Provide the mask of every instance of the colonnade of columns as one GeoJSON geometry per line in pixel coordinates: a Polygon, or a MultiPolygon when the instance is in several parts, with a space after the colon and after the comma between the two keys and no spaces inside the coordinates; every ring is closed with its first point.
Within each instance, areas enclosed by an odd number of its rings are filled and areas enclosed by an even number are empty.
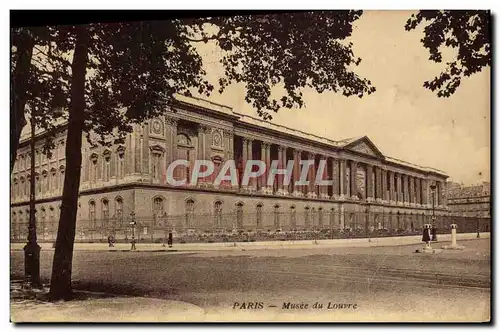
{"type": "MultiPolygon", "coordinates": [[[[366,163],[350,159],[334,157],[308,152],[278,144],[246,138],[242,138],[242,160],[244,166],[247,160],[260,159],[266,166],[266,172],[257,179],[251,179],[247,187],[243,188],[245,191],[279,195],[288,195],[311,198],[365,200],[371,202],[389,202],[396,205],[424,205],[431,204],[430,182],[423,178],[393,171],[386,166],[366,163]],[[288,161],[293,161],[293,171],[288,185],[286,185],[283,175],[277,174],[274,183],[268,186],[267,181],[272,160],[278,160],[278,169],[286,169],[288,161]],[[301,177],[303,167],[308,167],[306,178],[309,184],[305,185],[297,183],[301,177]],[[318,185],[315,180],[318,175],[322,180],[333,181],[330,185],[318,185]],[[326,165],[322,174],[318,174],[320,161],[326,165]],[[314,160],[314,165],[301,164],[301,160],[314,160]],[[359,169],[365,174],[364,180],[360,180],[359,169]],[[255,155],[254,151],[259,151],[259,155],[255,155]]],[[[443,183],[437,182],[436,206],[443,204],[443,195],[438,194],[442,191],[443,183]]]]}

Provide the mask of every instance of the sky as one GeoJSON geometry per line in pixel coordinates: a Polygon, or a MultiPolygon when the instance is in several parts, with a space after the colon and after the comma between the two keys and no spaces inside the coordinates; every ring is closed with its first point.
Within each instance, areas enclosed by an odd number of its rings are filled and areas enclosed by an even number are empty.
{"type": "MultiPolygon", "coordinates": [[[[370,79],[378,91],[362,98],[345,96],[331,92],[318,93],[313,90],[304,90],[305,107],[298,109],[282,109],[274,115],[271,122],[336,140],[367,135],[380,150],[387,156],[442,170],[450,176],[449,180],[468,185],[490,180],[490,67],[480,73],[463,80],[457,91],[449,98],[438,98],[436,94],[422,87],[424,81],[432,79],[440,73],[444,65],[430,62],[428,51],[421,45],[422,31],[413,30],[409,32],[404,29],[405,22],[412,12],[404,11],[365,11],[360,19],[354,22],[354,30],[351,38],[355,55],[362,58],[362,63],[354,69],[360,76],[370,79]]],[[[221,96],[217,91],[208,99],[231,107],[236,112],[257,116],[256,111],[244,101],[245,89],[240,83],[230,86],[221,96]]],[[[199,48],[203,55],[208,78],[215,83],[223,71],[217,60],[217,49],[211,45],[205,45],[199,48]]],[[[453,56],[453,52],[445,52],[445,58],[453,56]]]]}

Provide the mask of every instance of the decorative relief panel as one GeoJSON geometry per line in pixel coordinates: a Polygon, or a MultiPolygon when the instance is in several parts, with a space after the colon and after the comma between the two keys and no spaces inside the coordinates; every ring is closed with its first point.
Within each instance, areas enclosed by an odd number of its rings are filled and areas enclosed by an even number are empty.
{"type": "Polygon", "coordinates": [[[151,121],[150,130],[150,134],[157,136],[164,136],[164,126],[162,121],[160,121],[162,120],[157,118],[152,120],[151,121]]]}
{"type": "Polygon", "coordinates": [[[212,147],[218,149],[223,149],[223,134],[222,130],[218,129],[213,129],[212,132],[212,147]]]}
{"type": "Polygon", "coordinates": [[[177,145],[180,147],[192,147],[192,143],[190,139],[186,134],[181,133],[177,135],[177,145]]]}
{"type": "Polygon", "coordinates": [[[349,148],[351,150],[376,157],[377,155],[369,145],[365,142],[361,142],[349,148]]]}

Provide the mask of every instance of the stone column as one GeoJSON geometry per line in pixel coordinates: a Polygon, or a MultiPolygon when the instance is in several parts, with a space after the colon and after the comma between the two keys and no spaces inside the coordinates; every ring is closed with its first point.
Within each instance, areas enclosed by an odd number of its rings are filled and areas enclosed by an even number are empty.
{"type": "MultiPolygon", "coordinates": [[[[284,146],[278,146],[278,157],[279,161],[278,166],[279,169],[285,169],[286,167],[287,159],[286,154],[288,149],[284,146]]],[[[288,193],[288,186],[285,186],[284,179],[285,179],[285,175],[279,174],[278,176],[277,174],[278,180],[278,187],[279,193],[283,195],[287,195],[288,193]]]]}
{"type": "Polygon", "coordinates": [[[136,127],[134,145],[134,154],[135,152],[134,161],[134,173],[139,174],[141,173],[141,149],[142,151],[141,144],[141,139],[140,137],[143,130],[142,126],[139,124],[137,124],[136,127]]]}
{"type": "Polygon", "coordinates": [[[395,176],[394,172],[390,171],[388,171],[389,181],[389,199],[391,202],[395,202],[396,201],[395,186],[395,176]]]}
{"type": "Polygon", "coordinates": [[[404,175],[404,192],[405,190],[404,196],[406,197],[405,201],[408,205],[409,203],[409,198],[410,194],[409,185],[409,177],[408,175],[404,175]]]}
{"type": "Polygon", "coordinates": [[[178,120],[173,118],[166,117],[165,120],[166,137],[167,141],[166,156],[167,167],[174,161],[177,159],[177,128],[178,120]]]}
{"type": "MultiPolygon", "coordinates": [[[[308,175],[307,180],[309,181],[307,197],[313,198],[317,197],[316,193],[315,192],[314,174],[315,170],[315,165],[311,167],[309,167],[308,171],[308,175]]],[[[311,160],[315,160],[315,156],[314,153],[309,153],[308,155],[308,159],[311,160]]]]}
{"type": "MultiPolygon", "coordinates": [[[[126,136],[125,142],[124,169],[124,176],[133,173],[134,169],[133,168],[134,163],[133,160],[134,155],[132,147],[132,137],[133,139],[134,132],[131,133],[127,135],[126,136]]],[[[89,173],[89,169],[90,165],[88,163],[87,173],[87,177],[89,173]]],[[[88,159],[89,155],[87,158],[88,159]]]]}
{"type": "MultiPolygon", "coordinates": [[[[266,143],[266,164],[268,168],[270,167],[271,163],[271,153],[270,155],[271,149],[271,145],[270,143],[266,143]]],[[[270,194],[272,194],[272,185],[266,185],[267,191],[270,194]]],[[[267,178],[266,181],[267,183],[267,178]]],[[[269,175],[269,172],[268,173],[269,175]]]]}
{"type": "Polygon", "coordinates": [[[367,164],[366,167],[366,183],[367,181],[366,188],[366,200],[369,201],[369,202],[374,200],[373,189],[373,165],[367,164]]]}
{"type": "Polygon", "coordinates": [[[423,205],[427,205],[428,203],[428,197],[427,193],[428,191],[427,182],[425,179],[421,179],[421,187],[422,203],[423,205]]]}
{"type": "Polygon", "coordinates": [[[242,158],[241,169],[241,174],[239,174],[240,179],[239,180],[241,184],[241,189],[243,190],[247,190],[248,188],[248,186],[242,184],[243,176],[245,170],[245,166],[248,159],[248,139],[246,138],[242,138],[242,158]]]}
{"type": "Polygon", "coordinates": [[[332,171],[333,187],[332,194],[334,199],[338,199],[340,195],[340,189],[341,183],[339,175],[340,175],[339,163],[338,159],[334,158],[332,158],[332,171]]]}
{"type": "Polygon", "coordinates": [[[150,159],[149,138],[149,122],[146,122],[143,127],[142,144],[142,174],[144,175],[148,175],[148,179],[149,177],[150,169],[149,171],[150,159]]]}
{"type": "Polygon", "coordinates": [[[269,143],[261,142],[261,161],[266,165],[266,169],[262,176],[259,177],[260,191],[262,194],[266,193],[267,178],[269,166],[266,162],[266,146],[269,143]]]}
{"type": "Polygon", "coordinates": [[[436,181],[436,201],[435,205],[437,206],[441,206],[442,204],[442,182],[440,181],[436,181]]]}
{"type": "MultiPolygon", "coordinates": [[[[198,124],[198,133],[197,131],[198,137],[198,145],[196,151],[196,159],[203,160],[205,160],[205,135],[206,131],[208,128],[202,124],[198,124]]],[[[197,185],[201,187],[206,185],[207,179],[205,178],[198,178],[197,183],[197,185]]]]}
{"type": "MultiPolygon", "coordinates": [[[[325,168],[323,169],[322,180],[330,180],[328,172],[328,157],[324,155],[320,155],[320,160],[325,163],[325,168]]],[[[326,185],[320,185],[319,188],[320,197],[324,199],[328,199],[329,198],[328,193],[328,186],[326,185]]]]}
{"type": "Polygon", "coordinates": [[[421,196],[421,179],[419,178],[415,178],[415,191],[416,201],[415,199],[416,204],[422,204],[421,196]]]}
{"type": "Polygon", "coordinates": [[[351,185],[351,198],[355,199],[355,201],[358,197],[357,196],[357,162],[355,161],[351,161],[351,177],[350,181],[351,185]]]}
{"type": "MultiPolygon", "coordinates": [[[[280,174],[276,174],[275,177],[277,181],[277,193],[279,194],[283,194],[283,176],[280,174]]],[[[280,169],[282,168],[283,156],[283,147],[279,145],[278,146],[278,159],[277,168],[280,169]]]]}
{"type": "Polygon", "coordinates": [[[409,201],[411,204],[415,204],[415,184],[414,177],[409,176],[409,193],[410,191],[409,197],[409,201]]]}
{"type": "Polygon", "coordinates": [[[382,193],[381,197],[383,201],[388,201],[387,188],[387,170],[383,169],[382,170],[382,193]]]}
{"type": "MultiPolygon", "coordinates": [[[[89,166],[90,168],[89,162],[89,158],[88,149],[86,148],[84,148],[84,150],[82,154],[82,166],[83,164],[82,171],[82,175],[84,183],[89,181],[89,166]]],[[[56,188],[51,188],[51,191],[55,189],[56,188]]],[[[50,181],[52,185],[52,180],[50,180],[50,181]]],[[[51,172],[50,175],[52,175],[51,172]]]]}
{"type": "Polygon", "coordinates": [[[116,178],[116,166],[118,162],[118,157],[116,151],[116,150],[110,152],[110,159],[109,163],[110,171],[110,178],[116,178]]]}
{"type": "Polygon", "coordinates": [[[300,178],[301,171],[300,168],[301,151],[294,148],[293,152],[294,158],[294,163],[293,176],[294,182],[293,195],[298,197],[303,196],[302,190],[302,186],[300,185],[295,185],[295,184],[300,178]]]}
{"type": "MultiPolygon", "coordinates": [[[[247,161],[249,160],[253,160],[253,141],[252,139],[248,139],[247,148],[247,161]]],[[[256,179],[254,178],[250,178],[249,181],[248,187],[249,191],[256,191],[256,179]]]]}
{"type": "Polygon", "coordinates": [[[378,167],[375,168],[376,174],[376,199],[379,203],[381,201],[382,197],[381,177],[381,169],[378,167]]]}
{"type": "Polygon", "coordinates": [[[347,187],[346,162],[348,162],[344,159],[342,159],[339,161],[340,165],[340,179],[339,183],[340,187],[340,199],[345,199],[347,195],[346,196],[347,191],[347,187]]]}
{"type": "Polygon", "coordinates": [[[398,204],[403,201],[402,194],[401,176],[401,174],[397,173],[395,173],[396,181],[396,200],[398,203],[398,204]]]}

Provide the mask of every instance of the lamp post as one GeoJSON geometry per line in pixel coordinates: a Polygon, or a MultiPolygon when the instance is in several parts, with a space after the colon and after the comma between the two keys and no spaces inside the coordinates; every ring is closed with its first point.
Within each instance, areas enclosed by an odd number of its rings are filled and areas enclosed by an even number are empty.
{"type": "Polygon", "coordinates": [[[475,237],[480,238],[479,226],[479,222],[480,214],[478,211],[476,219],[476,226],[477,236],[475,237]]]}
{"type": "Polygon", "coordinates": [[[432,240],[430,241],[437,241],[436,226],[435,206],[435,200],[436,188],[436,184],[434,183],[433,182],[430,186],[432,197],[432,227],[431,231],[432,235],[432,240]]]}
{"type": "Polygon", "coordinates": [[[135,227],[136,223],[135,218],[135,212],[132,212],[130,213],[131,219],[130,225],[132,226],[132,234],[131,245],[131,249],[129,250],[133,251],[136,250],[135,231],[135,227]]]}
{"type": "Polygon", "coordinates": [[[31,164],[30,174],[31,178],[30,185],[30,203],[28,231],[27,243],[24,247],[25,273],[25,280],[30,287],[41,287],[40,276],[40,247],[37,243],[37,241],[35,211],[35,138],[35,122],[33,114],[30,120],[31,130],[31,142],[30,146],[31,164]]]}

